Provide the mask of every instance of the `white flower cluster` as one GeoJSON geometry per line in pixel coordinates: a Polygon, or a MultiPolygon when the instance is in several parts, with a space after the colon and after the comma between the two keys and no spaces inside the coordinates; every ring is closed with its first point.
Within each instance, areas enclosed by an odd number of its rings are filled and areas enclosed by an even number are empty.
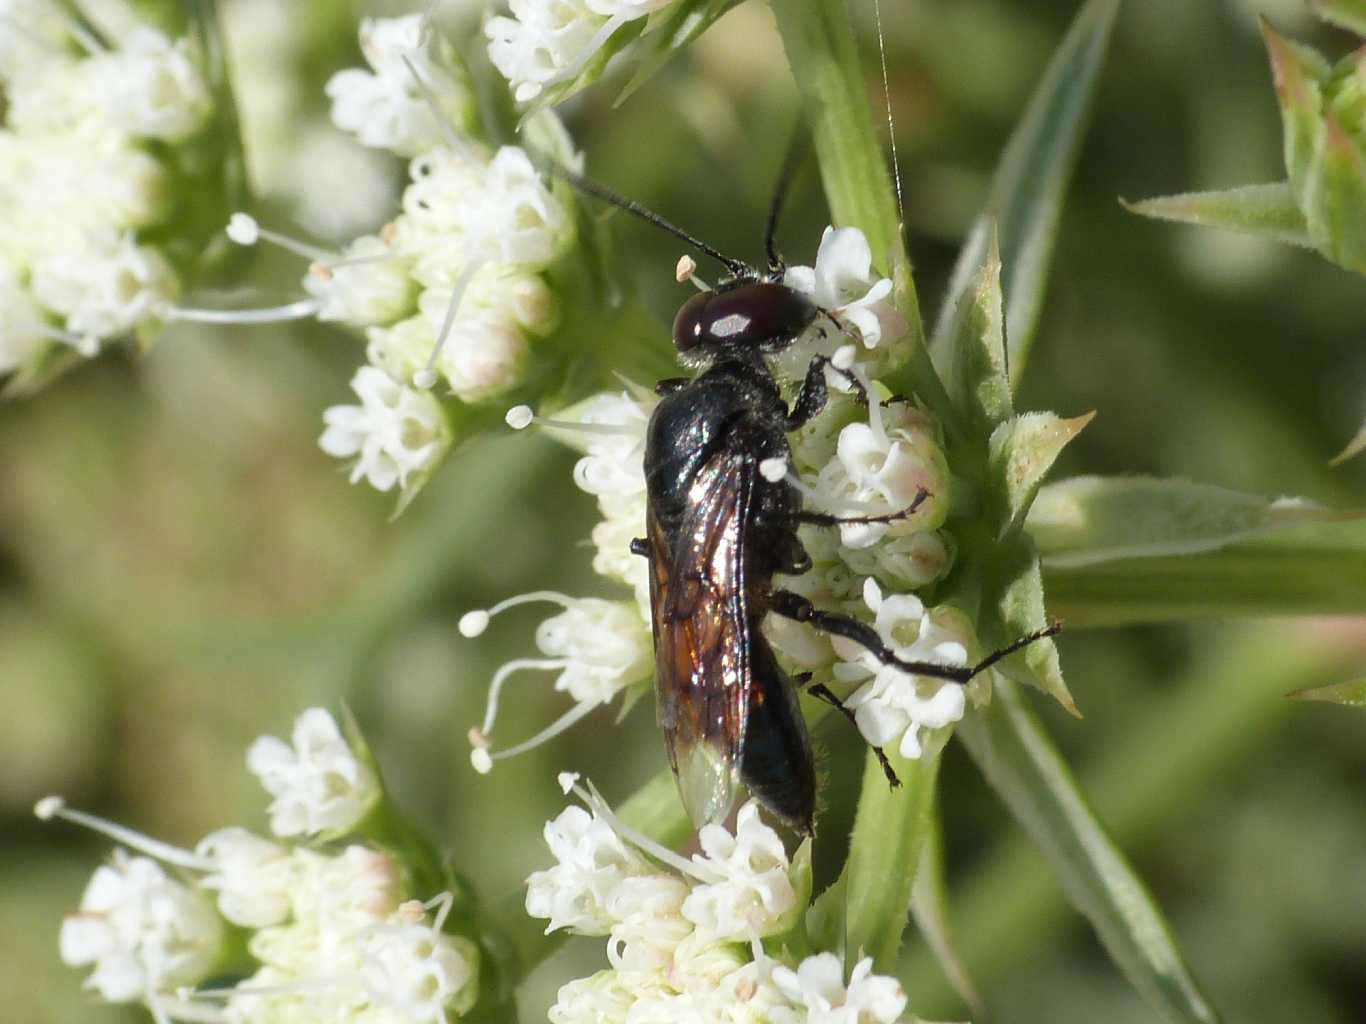
{"type": "Polygon", "coordinates": [[[490,59],[508,81],[518,102],[529,102],[542,94],[549,87],[576,79],[624,25],[646,18],[671,4],[672,0],[509,0],[509,16],[492,17],[485,26],[490,59]]]}
{"type": "Polygon", "coordinates": [[[325,850],[276,840],[333,840],[353,833],[383,796],[367,752],[352,750],[329,712],[314,707],[297,718],[291,743],[263,736],[248,749],[247,764],[275,799],[269,808],[273,840],[236,827],[217,830],[189,850],[179,849],[68,807],[57,797],[46,798],[35,808],[41,819],[61,818],[100,831],[120,843],[109,864],[96,869],[77,911],[66,918],[60,933],[61,958],[71,966],[94,968],[85,984],[107,1001],[144,1003],[159,1022],[220,1020],[227,1024],[264,1024],[285,1020],[304,1022],[437,1022],[460,1016],[476,999],[480,950],[470,939],[442,930],[451,904],[449,894],[425,904],[408,898],[405,866],[389,854],[359,842],[325,850]],[[224,964],[228,924],[250,931],[246,949],[258,966],[252,976],[230,988],[195,988],[224,964]]]}
{"type": "Polygon", "coordinates": [[[840,961],[830,953],[813,955],[794,965],[769,955],[762,941],[767,938],[782,946],[782,937],[799,926],[810,896],[809,842],[790,860],[778,835],[762,821],[754,800],[740,808],[734,833],[718,825],[707,825],[698,836],[702,852],[685,859],[623,827],[598,796],[573,785],[574,776],[562,776],[562,784],[578,793],[590,809],[572,806],[546,825],[545,838],[557,864],[528,878],[527,912],[548,921],[547,932],[562,928],[586,935],[606,936],[609,968],[562,986],[548,1017],[553,1024],[646,1024],[680,1021],[689,1024],[889,1024],[900,1019],[908,1000],[895,979],[871,975],[871,959],[858,963],[846,984],[840,961]]]}
{"type": "MultiPolygon", "coordinates": [[[[417,15],[362,21],[359,40],[369,68],[338,71],[327,84],[333,122],[366,145],[409,158],[410,181],[402,195],[400,212],[377,233],[359,236],[334,253],[263,229],[243,213],[229,224],[229,237],[243,245],[264,239],[282,245],[311,261],[302,284],[310,299],[276,310],[242,314],[240,318],[304,315],[341,323],[365,332],[367,362],[351,382],[362,403],[327,409],[321,447],[331,456],[354,459],[352,482],[364,479],[380,491],[399,487],[405,499],[415,493],[449,448],[452,439],[446,414],[430,389],[439,386],[463,403],[481,402],[512,389],[523,381],[532,342],[556,326],[559,305],[543,274],[573,240],[574,222],[564,197],[544,183],[525,150],[510,145],[492,151],[469,133],[474,102],[467,76],[450,47],[417,15]]],[[[526,129],[564,164],[576,162],[566,135],[549,113],[526,129]]]]}
{"type": "Polygon", "coordinates": [[[175,182],[167,151],[199,132],[213,110],[197,47],[187,37],[174,41],[137,21],[133,7],[119,0],[103,6],[112,30],[98,38],[64,14],[59,4],[20,0],[5,5],[0,43],[0,220],[6,227],[0,234],[0,375],[34,366],[55,342],[89,357],[105,344],[161,319],[180,288],[179,276],[158,245],[147,240],[146,231],[164,223],[175,207],[175,182]]]}

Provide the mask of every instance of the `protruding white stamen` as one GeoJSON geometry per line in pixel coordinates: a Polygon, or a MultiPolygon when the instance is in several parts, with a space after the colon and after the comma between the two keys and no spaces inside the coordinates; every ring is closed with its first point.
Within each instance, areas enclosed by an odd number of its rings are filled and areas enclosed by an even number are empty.
{"type": "MultiPolygon", "coordinates": [[[[450,123],[432,91],[407,54],[402,54],[401,58],[406,66],[445,137],[448,146],[454,154],[462,152],[467,148],[453,125],[450,123]]],[[[421,40],[424,29],[419,29],[419,38],[421,40]]]]}
{"type": "Polygon", "coordinates": [[[695,272],[697,265],[694,259],[686,254],[680,257],[676,266],[676,280],[680,283],[690,282],[701,291],[712,291],[711,286],[704,280],[697,276],[695,272]]]}
{"type": "Polygon", "coordinates": [[[434,346],[422,371],[415,375],[414,381],[420,387],[429,388],[435,384],[435,364],[451,330],[462,299],[474,276],[485,264],[487,260],[476,260],[463,270],[456,282],[434,346]],[[420,383],[423,379],[429,383],[420,383]]]}
{"type": "Polygon", "coordinates": [[[564,794],[567,795],[571,792],[581,776],[579,773],[569,772],[562,772],[557,775],[557,782],[564,794]]]}
{"type": "Polygon", "coordinates": [[[774,457],[759,461],[759,470],[762,477],[769,482],[775,483],[781,480],[788,474],[788,460],[783,457],[774,457]]]}
{"type": "Polygon", "coordinates": [[[716,882],[717,878],[710,873],[701,871],[697,865],[622,822],[615,814],[590,780],[587,789],[576,784],[571,787],[572,791],[595,815],[603,820],[619,836],[650,856],[686,876],[708,883],[716,882]]]}
{"type": "Polygon", "coordinates": [[[258,222],[250,215],[240,211],[232,214],[226,228],[226,233],[229,239],[240,246],[254,246],[259,239],[260,230],[258,222]]]}
{"type": "Polygon", "coordinates": [[[311,299],[298,301],[280,306],[249,310],[219,310],[164,306],[158,313],[164,320],[217,324],[259,324],[292,321],[314,317],[319,312],[320,302],[311,299]]]}
{"type": "Polygon", "coordinates": [[[67,807],[63,798],[53,795],[38,801],[34,809],[39,820],[48,821],[58,818],[102,834],[123,845],[170,865],[196,871],[215,871],[217,866],[213,860],[196,856],[189,851],[178,848],[103,818],[67,807]]]}
{"type": "Polygon", "coordinates": [[[486,714],[482,728],[484,734],[490,733],[496,720],[501,690],[506,681],[517,672],[525,670],[556,670],[566,668],[567,662],[562,659],[514,659],[501,666],[496,672],[490,685],[486,714]]]}
{"type": "Polygon", "coordinates": [[[99,338],[93,335],[85,335],[78,338],[75,345],[77,352],[81,355],[88,358],[92,358],[99,353],[101,345],[99,338]]]}
{"type": "Polygon", "coordinates": [[[522,743],[509,748],[491,753],[492,760],[499,760],[520,755],[551,740],[570,728],[598,707],[598,704],[582,703],[576,705],[557,719],[552,724],[522,743]]]}
{"type": "Polygon", "coordinates": [[[476,610],[467,613],[460,618],[458,625],[458,631],[467,638],[474,638],[482,634],[487,628],[490,622],[491,616],[490,612],[485,610],[476,610]]]}
{"type": "Polygon", "coordinates": [[[424,390],[429,390],[435,386],[438,380],[438,376],[434,370],[425,368],[415,373],[413,377],[413,383],[415,387],[424,390]]]}
{"type": "Polygon", "coordinates": [[[528,405],[518,405],[509,409],[505,416],[505,423],[514,430],[521,430],[531,425],[535,419],[534,411],[528,405]]]}
{"type": "Polygon", "coordinates": [[[468,733],[468,740],[471,746],[470,760],[473,767],[479,774],[489,774],[493,768],[492,758],[489,751],[489,740],[479,728],[471,728],[468,733]]]}
{"type": "Polygon", "coordinates": [[[811,487],[794,472],[787,472],[786,481],[805,497],[827,509],[846,511],[861,514],[879,514],[885,511],[884,506],[848,499],[841,498],[818,491],[811,487]]]}
{"type": "Polygon", "coordinates": [[[265,240],[313,262],[330,263],[337,259],[336,253],[328,250],[261,227],[256,219],[244,212],[239,211],[231,215],[226,231],[228,238],[239,245],[252,246],[261,240],[265,240]]]}
{"type": "Polygon", "coordinates": [[[35,816],[40,820],[45,822],[53,819],[65,806],[65,800],[59,795],[50,795],[37,801],[34,807],[35,816]]]}

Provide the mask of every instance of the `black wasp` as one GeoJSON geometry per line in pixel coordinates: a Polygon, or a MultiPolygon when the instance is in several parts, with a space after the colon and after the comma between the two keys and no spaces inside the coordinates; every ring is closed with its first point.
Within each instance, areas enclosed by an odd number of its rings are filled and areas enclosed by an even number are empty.
{"type": "MultiPolygon", "coordinates": [[[[641,217],[723,264],[729,276],[714,289],[691,297],[676,315],[672,337],[682,362],[701,371],[696,377],[661,381],[656,388],[661,398],[648,423],[644,459],[647,494],[647,537],[633,541],[632,551],[649,559],[658,717],[684,804],[695,826],[723,820],[731,809],[738,781],[775,815],[798,832],[813,833],[816,784],[810,741],[798,704],[795,681],[781,668],[760,626],[767,614],[777,614],[855,641],[884,663],[912,672],[960,684],[1054,628],[1026,636],[971,667],[901,661],[871,627],[851,617],[818,609],[799,594],[774,587],[774,576],[807,572],[813,564],[796,531],[801,523],[833,528],[844,522],[886,522],[909,516],[927,495],[922,491],[909,508],[884,516],[843,518],[802,508],[801,492],[786,477],[763,470],[791,461],[787,435],[818,415],[827,403],[826,368],[843,376],[861,393],[857,378],[815,355],[790,407],[767,361],[822,319],[838,329],[835,317],[783,282],[784,266],[774,247],[774,232],[785,186],[780,184],[770,210],[765,243],[769,264],[765,273],[724,255],[636,203],[569,172],[556,170],[581,190],[641,217]]],[[[826,687],[816,683],[811,691],[850,714],[826,687]]],[[[893,785],[897,780],[884,756],[882,763],[893,785]]]]}

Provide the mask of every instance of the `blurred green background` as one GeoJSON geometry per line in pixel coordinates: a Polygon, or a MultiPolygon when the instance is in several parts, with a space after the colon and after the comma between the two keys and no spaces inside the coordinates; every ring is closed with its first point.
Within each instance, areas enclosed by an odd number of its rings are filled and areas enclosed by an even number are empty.
{"type": "MultiPolygon", "coordinates": [[[[506,616],[477,644],[455,633],[458,613],[531,588],[608,594],[588,569],[593,503],[569,482],[573,455],[531,435],[480,441],[456,456],[403,519],[389,523],[392,499],[355,486],[315,447],[323,407],[342,401],[362,344],[341,329],[172,330],[143,362],[105,355],[37,398],[0,407],[0,975],[6,1021],[140,1021],[144,1014],[91,1004],[57,956],[56,933],[108,843],[31,818],[33,800],[51,792],[182,845],[230,822],[264,828],[264,798],[242,764],[246,743],[262,732],[284,733],[305,705],[351,703],[396,794],[495,904],[546,860],[539,829],[562,805],[553,772],[583,771],[617,801],[665,764],[649,700],[618,726],[604,710],[555,744],[476,777],[465,744],[495,666],[527,649],[537,612],[506,616]]],[[[1055,472],[1154,472],[1350,507],[1366,502],[1366,458],[1333,471],[1326,465],[1366,414],[1366,283],[1307,253],[1145,221],[1125,213],[1116,200],[1283,178],[1277,113],[1255,15],[1338,54],[1353,41],[1317,27],[1292,0],[1142,0],[1124,9],[1067,210],[1023,407],[1100,413],[1055,472]]],[[[1366,620],[1222,622],[1214,608],[1202,624],[1070,632],[1060,642],[1081,722],[1040,704],[1098,808],[1157,895],[1207,992],[1229,1021],[1315,1023],[1366,1021],[1366,714],[1283,700],[1284,692],[1361,673],[1366,660],[1366,620]]],[[[729,251],[758,256],[764,204],[796,118],[794,92],[768,12],[754,2],[737,10],[622,108],[599,86],[562,111],[595,175],[729,251]]],[[[892,102],[921,302],[931,314],[1014,120],[1078,4],[1073,0],[884,2],[892,102]]],[[[951,893],[962,948],[995,1022],[1152,1020],[962,753],[952,749],[942,771],[951,893]]],[[[265,219],[339,237],[384,221],[404,168],[365,154],[345,176],[326,157],[349,148],[322,120],[321,85],[332,70],[356,63],[355,20],[378,7],[223,0],[265,219]]],[[[662,327],[639,345],[662,347],[678,291],[673,241],[621,222],[616,237],[662,327]]],[[[557,984],[599,964],[600,941],[571,942],[531,978],[522,1017],[540,1020],[557,984]]],[[[826,217],[812,173],[804,174],[780,236],[790,258],[809,263],[826,217]]],[[[906,960],[913,1009],[930,1017],[967,1015],[912,935],[906,960]]],[[[519,679],[498,733],[506,740],[529,734],[563,710],[545,680],[519,679]]],[[[302,267],[265,253],[245,270],[264,292],[291,295],[302,267]]],[[[823,728],[816,737],[836,766],[855,757],[854,736],[823,728]]],[[[880,99],[870,1],[857,0],[874,98],[880,99]]],[[[825,792],[831,808],[850,808],[857,773],[834,770],[825,792]]]]}

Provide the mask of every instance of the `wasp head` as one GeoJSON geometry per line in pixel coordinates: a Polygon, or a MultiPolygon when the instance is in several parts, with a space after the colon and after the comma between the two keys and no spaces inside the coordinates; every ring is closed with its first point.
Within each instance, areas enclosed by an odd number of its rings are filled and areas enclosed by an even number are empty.
{"type": "Polygon", "coordinates": [[[679,309],[674,322],[674,342],[679,353],[689,362],[709,362],[728,354],[773,353],[787,347],[813,323],[821,311],[808,297],[774,279],[751,277],[740,279],[715,291],[702,292],[692,297],[679,309]]]}

